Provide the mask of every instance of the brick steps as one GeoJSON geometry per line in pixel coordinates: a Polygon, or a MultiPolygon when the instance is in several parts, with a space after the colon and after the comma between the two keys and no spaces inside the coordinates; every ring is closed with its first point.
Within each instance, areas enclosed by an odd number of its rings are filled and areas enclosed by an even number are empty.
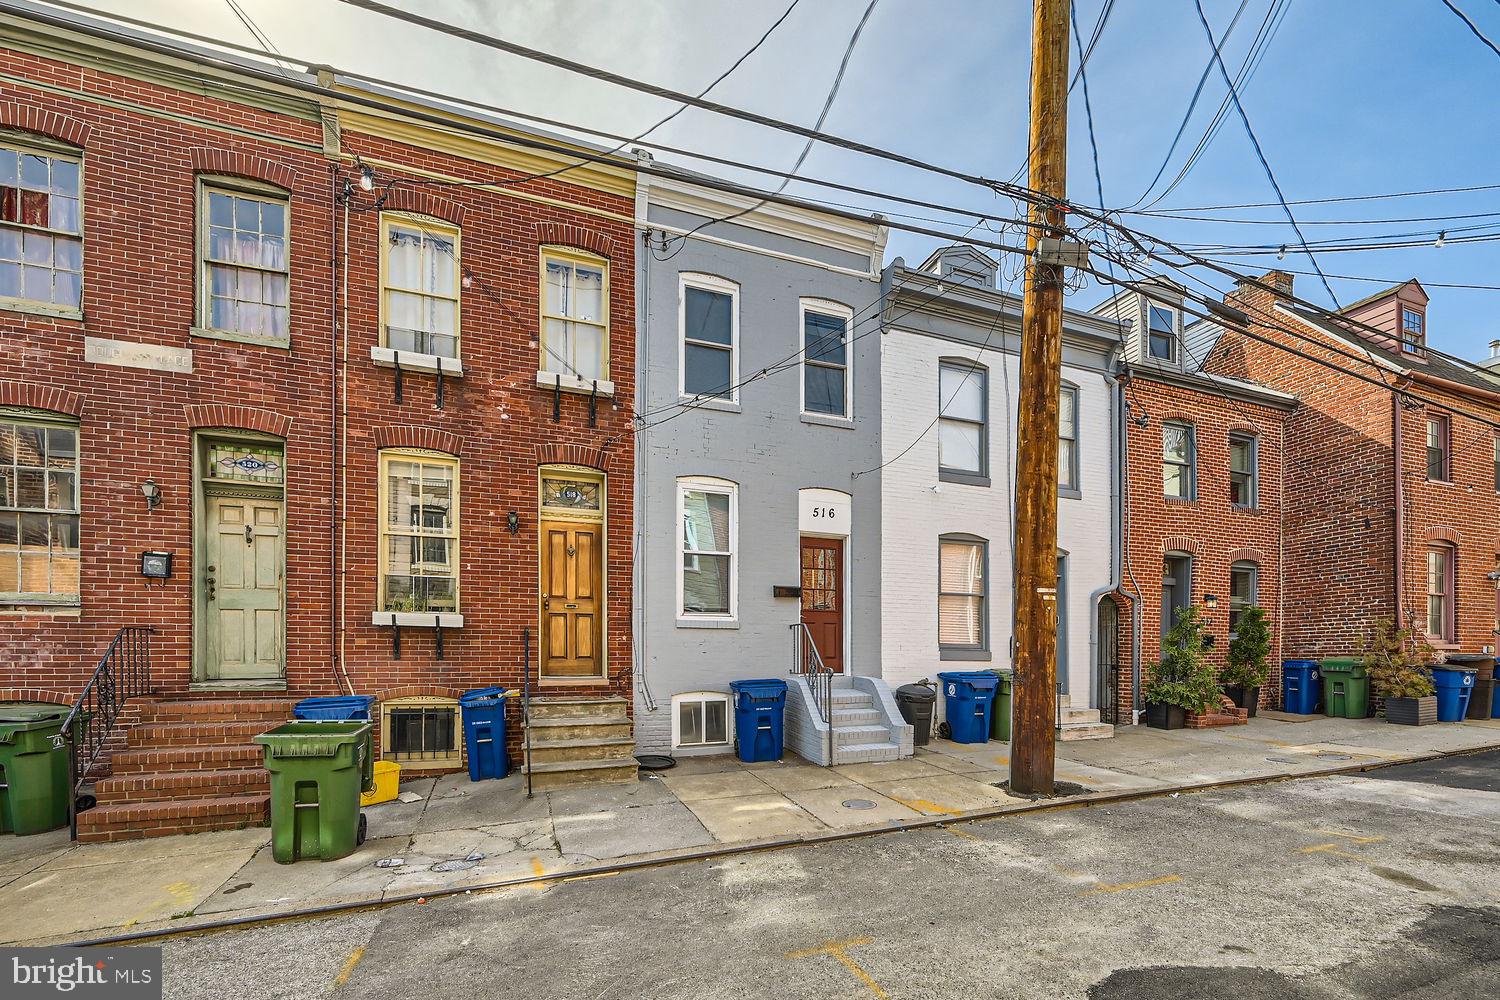
{"type": "Polygon", "coordinates": [[[140,722],[146,724],[220,722],[252,722],[265,723],[267,728],[292,718],[293,699],[226,699],[222,700],[192,699],[186,700],[142,702],[138,707],[140,722]]]}
{"type": "Polygon", "coordinates": [[[269,793],[210,797],[159,802],[125,802],[99,805],[78,815],[78,841],[85,843],[97,843],[241,828],[267,824],[269,808],[269,793]]]}
{"type": "Polygon", "coordinates": [[[218,720],[199,722],[142,723],[128,732],[127,741],[130,748],[147,747],[238,745],[247,744],[256,736],[272,727],[262,721],[228,722],[218,720]]]}
{"type": "Polygon", "coordinates": [[[141,748],[118,752],[113,759],[113,773],[118,776],[155,772],[161,772],[243,768],[260,764],[265,757],[260,745],[242,744],[205,747],[187,746],[164,748],[141,748]]]}
{"type": "Polygon", "coordinates": [[[95,795],[100,804],[124,802],[154,802],[269,792],[269,773],[263,768],[245,768],[241,769],[195,770],[145,773],[111,777],[96,783],[95,795]]]}

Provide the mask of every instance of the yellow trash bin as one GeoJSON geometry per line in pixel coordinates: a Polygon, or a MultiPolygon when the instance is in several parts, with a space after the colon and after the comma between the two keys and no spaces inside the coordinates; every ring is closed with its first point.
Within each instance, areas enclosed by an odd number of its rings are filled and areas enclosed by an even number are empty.
{"type": "Polygon", "coordinates": [[[374,774],[374,790],[361,793],[360,806],[365,807],[395,800],[399,792],[400,764],[392,761],[375,761],[373,766],[374,774]]]}

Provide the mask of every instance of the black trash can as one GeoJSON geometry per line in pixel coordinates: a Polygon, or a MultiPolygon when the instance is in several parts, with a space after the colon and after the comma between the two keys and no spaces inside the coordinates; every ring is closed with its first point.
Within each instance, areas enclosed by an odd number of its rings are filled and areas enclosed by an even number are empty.
{"type": "Polygon", "coordinates": [[[904,720],[914,728],[914,745],[927,745],[930,740],[936,695],[936,690],[923,684],[908,684],[899,687],[895,693],[898,708],[904,720]]]}
{"type": "Polygon", "coordinates": [[[1494,676],[1496,657],[1491,654],[1477,654],[1458,653],[1446,655],[1443,666],[1458,669],[1476,671],[1476,677],[1466,716],[1467,719],[1486,719],[1490,717],[1493,702],[1494,676]]]}

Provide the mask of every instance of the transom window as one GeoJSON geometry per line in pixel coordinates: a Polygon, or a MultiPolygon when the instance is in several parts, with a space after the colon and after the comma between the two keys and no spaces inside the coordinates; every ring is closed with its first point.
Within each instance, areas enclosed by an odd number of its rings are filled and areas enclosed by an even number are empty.
{"type": "Polygon", "coordinates": [[[601,258],[549,249],[542,254],[543,283],[542,294],[541,365],[542,371],[573,376],[585,382],[608,379],[608,265],[601,258]]]}
{"type": "Polygon", "coordinates": [[[82,263],[81,162],[77,157],[33,149],[0,146],[0,300],[74,310],[81,309],[82,263]]]}
{"type": "Polygon", "coordinates": [[[731,399],[736,397],[737,287],[733,283],[707,275],[683,275],[682,280],[681,323],[682,327],[681,390],[684,395],[709,396],[731,399]]]}
{"type": "Polygon", "coordinates": [[[283,449],[278,445],[241,442],[210,442],[206,451],[205,475],[211,479],[274,486],[281,486],[284,481],[283,449]]]}
{"type": "Polygon", "coordinates": [[[1176,354],[1177,313],[1174,309],[1148,302],[1148,353],[1151,358],[1169,361],[1175,360],[1176,354]]]}
{"type": "Polygon", "coordinates": [[[1401,334],[1402,350],[1407,353],[1421,353],[1425,340],[1425,318],[1423,312],[1402,306],[1401,313],[1401,334]]]}
{"type": "Polygon", "coordinates": [[[690,747],[727,745],[729,741],[729,698],[723,693],[690,693],[674,696],[674,746],[679,747],[690,747]]]}
{"type": "Polygon", "coordinates": [[[80,592],[78,427],[0,415],[0,603],[77,603],[80,592]]]}
{"type": "Polygon", "coordinates": [[[940,649],[944,651],[982,651],[987,649],[987,544],[981,539],[946,536],[939,539],[939,562],[938,627],[940,649]]]}
{"type": "Polygon", "coordinates": [[[1446,416],[1432,415],[1427,418],[1426,425],[1425,451],[1426,473],[1427,479],[1437,481],[1447,481],[1449,477],[1449,421],[1446,416]]]}
{"type": "Polygon", "coordinates": [[[385,251],[383,281],[383,345],[394,351],[457,359],[460,355],[460,234],[458,228],[432,220],[403,215],[382,217],[385,251]]]}
{"type": "Polygon", "coordinates": [[[1451,642],[1455,633],[1453,600],[1455,579],[1453,549],[1446,545],[1433,545],[1427,550],[1427,570],[1426,591],[1427,595],[1426,628],[1429,637],[1443,642],[1451,642]]]}
{"type": "Polygon", "coordinates": [[[737,487],[731,483],[713,480],[680,480],[679,485],[679,515],[681,526],[680,604],[679,612],[682,617],[705,617],[728,618],[734,615],[736,597],[734,590],[737,506],[737,487]]]}
{"type": "Polygon", "coordinates": [[[941,362],[939,372],[939,470],[944,472],[983,476],[987,470],[987,370],[977,366],[953,362],[941,362]]]}
{"type": "Polygon", "coordinates": [[[1080,489],[1080,479],[1077,423],[1078,419],[1078,389],[1069,385],[1061,385],[1059,392],[1059,422],[1058,473],[1059,489],[1075,493],[1080,489]]]}
{"type": "Polygon", "coordinates": [[[1168,422],[1163,425],[1163,461],[1164,497],[1180,499],[1193,499],[1195,494],[1195,437],[1193,427],[1185,423],[1168,422]]]}
{"type": "Polygon", "coordinates": [[[435,453],[388,451],[381,452],[381,611],[450,613],[458,611],[459,525],[458,460],[435,453]]]}
{"type": "Polygon", "coordinates": [[[1230,499],[1233,506],[1246,509],[1255,508],[1258,504],[1258,450],[1256,437],[1242,434],[1230,434],[1229,439],[1230,481],[1230,499]]]}
{"type": "Polygon", "coordinates": [[[820,304],[804,301],[801,306],[803,345],[803,409],[805,413],[846,418],[850,416],[849,330],[853,312],[831,303],[820,304]]]}
{"type": "Polygon", "coordinates": [[[288,199],[203,185],[199,212],[202,221],[200,325],[211,331],[237,333],[284,341],[289,335],[289,302],[288,199]]]}
{"type": "Polygon", "coordinates": [[[1238,621],[1245,610],[1258,604],[1258,564],[1248,561],[1234,562],[1230,567],[1229,632],[1231,637],[1236,634],[1238,621]]]}

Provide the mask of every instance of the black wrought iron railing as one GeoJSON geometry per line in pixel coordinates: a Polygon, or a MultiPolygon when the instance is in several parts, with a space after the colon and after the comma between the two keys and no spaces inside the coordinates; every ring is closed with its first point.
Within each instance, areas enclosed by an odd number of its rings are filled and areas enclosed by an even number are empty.
{"type": "Polygon", "coordinates": [[[530,680],[531,658],[531,629],[526,627],[523,631],[523,693],[521,709],[521,717],[525,747],[524,763],[526,779],[527,797],[533,798],[530,721],[530,680]]]}
{"type": "Polygon", "coordinates": [[[118,631],[66,719],[54,748],[68,753],[70,774],[69,816],[72,835],[77,837],[76,806],[78,794],[102,756],[128,699],[149,693],[152,689],[149,639],[157,630],[148,626],[125,626],[118,631]]]}
{"type": "Polygon", "coordinates": [[[808,685],[815,708],[821,720],[827,724],[827,756],[830,767],[834,762],[833,716],[832,692],[834,672],[826,666],[819,653],[810,631],[805,623],[798,622],[791,625],[793,644],[793,662],[790,674],[803,677],[808,685]]]}

